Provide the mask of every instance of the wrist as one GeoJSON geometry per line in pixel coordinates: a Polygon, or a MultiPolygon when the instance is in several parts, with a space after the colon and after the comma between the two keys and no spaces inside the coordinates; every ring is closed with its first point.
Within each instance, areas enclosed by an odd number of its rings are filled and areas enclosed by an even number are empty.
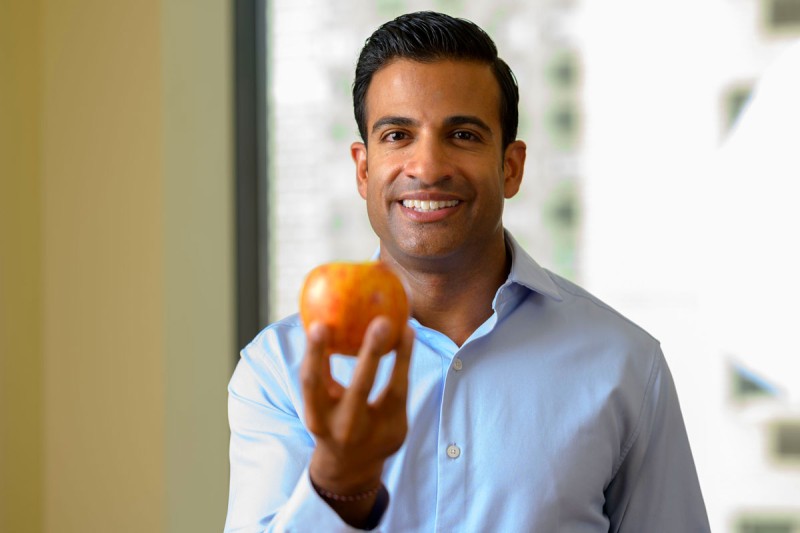
{"type": "Polygon", "coordinates": [[[388,491],[380,480],[376,486],[358,493],[336,493],[320,487],[309,474],[309,480],[312,487],[317,494],[348,524],[359,529],[372,530],[379,524],[389,504],[390,497],[388,491]]]}
{"type": "Polygon", "coordinates": [[[370,492],[376,493],[382,484],[381,478],[383,467],[383,463],[369,466],[362,464],[344,464],[317,448],[312,455],[309,467],[309,476],[313,486],[318,492],[323,491],[338,496],[351,497],[370,492]]]}
{"type": "Polygon", "coordinates": [[[373,498],[384,488],[382,482],[380,482],[372,488],[357,493],[339,494],[322,488],[311,480],[312,486],[318,494],[326,500],[340,502],[356,502],[373,498]]]}

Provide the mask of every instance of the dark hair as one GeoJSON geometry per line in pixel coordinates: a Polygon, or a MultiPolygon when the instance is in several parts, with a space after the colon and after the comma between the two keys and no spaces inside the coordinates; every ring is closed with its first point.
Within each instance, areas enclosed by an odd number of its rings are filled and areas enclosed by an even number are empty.
{"type": "Polygon", "coordinates": [[[362,140],[367,142],[366,107],[366,94],[374,74],[389,62],[397,58],[403,58],[421,62],[430,62],[446,59],[476,61],[490,65],[500,88],[500,118],[502,130],[503,149],[516,139],[518,123],[518,108],[519,94],[516,80],[510,68],[498,55],[496,46],[487,33],[471,21],[429,11],[402,15],[382,25],[367,39],[358,59],[352,90],[355,117],[362,140]]]}

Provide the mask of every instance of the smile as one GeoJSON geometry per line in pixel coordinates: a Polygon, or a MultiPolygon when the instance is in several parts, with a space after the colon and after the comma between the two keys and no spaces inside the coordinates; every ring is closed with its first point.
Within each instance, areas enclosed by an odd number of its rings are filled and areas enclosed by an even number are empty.
{"type": "Polygon", "coordinates": [[[402,200],[402,206],[421,212],[427,212],[434,211],[450,207],[453,207],[460,202],[457,200],[437,201],[433,200],[402,200]]]}

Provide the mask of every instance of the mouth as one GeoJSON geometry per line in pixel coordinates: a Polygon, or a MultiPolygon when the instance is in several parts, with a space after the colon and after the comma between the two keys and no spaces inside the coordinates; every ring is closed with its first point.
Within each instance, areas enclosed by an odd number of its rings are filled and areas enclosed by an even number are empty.
{"type": "Polygon", "coordinates": [[[422,213],[427,213],[437,211],[455,206],[459,204],[458,200],[415,200],[403,200],[402,203],[403,207],[422,213]]]}

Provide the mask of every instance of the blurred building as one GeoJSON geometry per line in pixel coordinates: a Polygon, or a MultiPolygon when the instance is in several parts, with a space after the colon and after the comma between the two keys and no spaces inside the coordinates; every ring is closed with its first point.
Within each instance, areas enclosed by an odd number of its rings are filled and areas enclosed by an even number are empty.
{"type": "Polygon", "coordinates": [[[583,283],[661,339],[677,384],[714,532],[800,532],[800,482],[797,401],[790,392],[798,386],[800,368],[785,325],[799,316],[789,303],[797,292],[796,218],[790,203],[796,196],[800,169],[788,150],[775,147],[796,144],[797,125],[782,134],[770,129],[782,118],[787,124],[797,115],[797,84],[758,97],[779,102],[752,105],[740,125],[761,124],[720,151],[757,81],[800,35],[800,3],[759,1],[669,2],[613,0],[601,3],[584,3],[580,33],[585,72],[584,111],[582,267],[583,283]],[[763,107],[775,108],[771,124],[749,115],[763,107]]]}
{"type": "MultiPolygon", "coordinates": [[[[760,79],[753,95],[727,140],[712,162],[707,199],[715,216],[708,226],[708,273],[700,301],[701,319],[708,327],[707,345],[711,353],[719,358],[716,372],[725,378],[724,399],[720,414],[709,421],[717,442],[736,442],[738,446],[719,446],[713,462],[716,468],[714,495],[744,526],[760,521],[771,525],[767,531],[800,531],[800,351],[794,345],[795,328],[800,317],[795,304],[800,298],[800,252],[796,243],[800,217],[795,205],[800,194],[800,161],[797,156],[797,141],[800,137],[800,40],[771,63],[760,79]]],[[[743,531],[763,531],[751,527],[743,531]]]]}
{"type": "MultiPolygon", "coordinates": [[[[335,259],[367,259],[378,246],[356,188],[349,146],[358,136],[352,113],[350,89],[357,51],[377,25],[404,12],[430,8],[474,20],[490,33],[518,78],[521,90],[519,135],[529,146],[525,180],[520,194],[506,204],[506,225],[542,265],[581,284],[659,337],[676,380],[714,531],[787,533],[800,531],[800,421],[797,392],[798,354],[788,337],[800,314],[790,304],[798,295],[793,229],[798,221],[790,215],[800,167],[785,151],[786,166],[743,167],[735,180],[725,177],[718,154],[759,78],[800,35],[800,0],[645,0],[608,0],[604,2],[496,0],[492,2],[393,0],[330,3],[317,0],[272,0],[269,10],[270,35],[271,309],[273,319],[295,311],[302,278],[315,264],[335,259]]],[[[743,140],[727,152],[745,152],[743,140]]]]}

